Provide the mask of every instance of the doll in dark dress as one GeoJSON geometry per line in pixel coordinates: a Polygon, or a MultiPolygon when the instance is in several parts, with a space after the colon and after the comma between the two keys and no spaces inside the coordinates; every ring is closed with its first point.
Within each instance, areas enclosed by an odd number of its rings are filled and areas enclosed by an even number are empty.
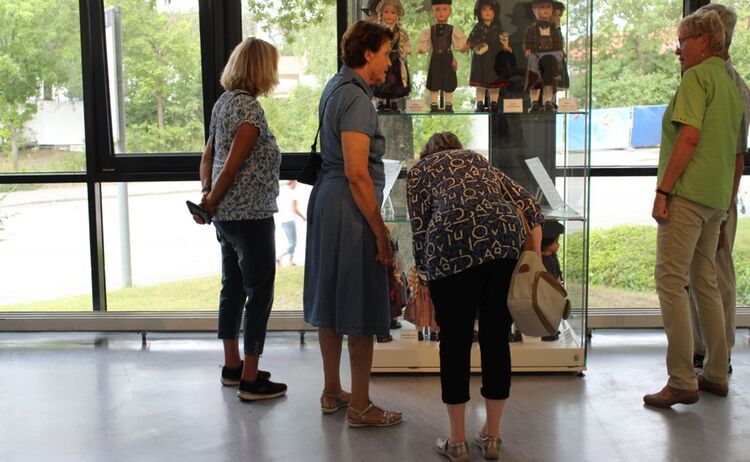
{"type": "Polygon", "coordinates": [[[563,39],[560,29],[552,22],[553,4],[552,0],[533,0],[533,11],[537,21],[527,28],[524,38],[524,51],[528,60],[525,84],[525,91],[530,91],[531,105],[529,112],[556,112],[557,106],[553,101],[554,95],[561,79],[561,71],[563,55],[563,39]]]}
{"type": "MultiPolygon", "coordinates": [[[[545,269],[555,277],[559,281],[564,284],[563,275],[557,253],[560,246],[559,239],[560,235],[564,233],[565,229],[563,225],[556,220],[547,220],[542,226],[542,238],[541,245],[542,261],[545,269]]],[[[559,339],[560,331],[558,330],[555,334],[541,337],[542,341],[554,341],[559,339]]]]}
{"type": "MultiPolygon", "coordinates": [[[[563,52],[563,58],[561,64],[561,78],[560,82],[557,86],[557,90],[565,90],[569,88],[569,76],[565,54],[563,52]]],[[[561,2],[557,1],[553,1],[553,11],[552,20],[559,29],[561,29],[561,18],[564,13],[566,9],[565,5],[561,2]]]]}
{"type": "Polygon", "coordinates": [[[411,55],[411,48],[408,35],[399,22],[404,13],[400,0],[382,0],[377,7],[379,22],[390,29],[394,34],[394,38],[391,43],[391,51],[390,56],[391,66],[386,73],[386,77],[384,83],[373,87],[373,93],[377,100],[377,106],[378,112],[400,112],[398,106],[398,100],[409,95],[411,88],[410,76],[405,56],[411,55]]]}
{"type": "Polygon", "coordinates": [[[510,86],[509,75],[509,67],[515,64],[515,60],[508,42],[508,35],[502,28],[500,21],[500,7],[496,0],[477,0],[474,10],[474,14],[477,21],[468,38],[468,45],[473,51],[469,81],[469,85],[476,88],[476,112],[498,112],[500,89],[510,86]],[[486,93],[489,93],[489,105],[485,104],[486,93]]]}
{"type": "Polygon", "coordinates": [[[457,63],[451,51],[465,52],[469,49],[466,44],[466,36],[458,27],[448,24],[448,20],[452,12],[452,0],[431,0],[432,6],[432,13],[437,23],[422,32],[418,39],[418,53],[431,52],[426,87],[431,93],[431,99],[430,112],[440,111],[439,102],[440,92],[443,92],[445,104],[444,111],[453,112],[452,96],[457,86],[457,79],[456,75],[457,63]]]}

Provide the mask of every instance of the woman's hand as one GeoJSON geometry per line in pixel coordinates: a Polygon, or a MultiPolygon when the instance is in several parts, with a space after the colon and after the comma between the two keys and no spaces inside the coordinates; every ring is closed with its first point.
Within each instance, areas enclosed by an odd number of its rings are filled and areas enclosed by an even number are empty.
{"type": "Polygon", "coordinates": [[[393,253],[387,228],[384,228],[384,232],[379,233],[376,237],[377,253],[375,259],[390,271],[392,270],[393,262],[393,253]]]}
{"type": "Polygon", "coordinates": [[[652,216],[656,221],[657,223],[662,224],[667,222],[669,217],[668,209],[667,196],[660,193],[656,193],[655,195],[653,207],[652,212],[652,216]]]}
{"type": "Polygon", "coordinates": [[[457,71],[458,65],[457,60],[454,58],[453,57],[452,63],[452,67],[453,71],[457,71]]]}
{"type": "Polygon", "coordinates": [[[210,217],[215,216],[216,212],[216,204],[210,200],[210,191],[205,193],[204,193],[200,203],[200,205],[206,209],[210,217]]]}

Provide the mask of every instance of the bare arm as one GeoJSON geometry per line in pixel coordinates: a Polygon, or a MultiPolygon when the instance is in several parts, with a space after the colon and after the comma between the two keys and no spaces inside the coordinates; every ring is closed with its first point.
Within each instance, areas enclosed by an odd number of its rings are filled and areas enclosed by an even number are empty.
{"type": "MultiPolygon", "coordinates": [[[[661,182],[656,188],[666,192],[671,192],[690,161],[700,140],[700,129],[686,124],[681,125],[678,137],[671,154],[661,182]]],[[[667,197],[663,194],[656,192],[652,212],[652,217],[659,223],[663,223],[668,220],[667,197]]]]}
{"type": "Polygon", "coordinates": [[[221,198],[231,186],[243,164],[256,144],[259,134],[259,130],[256,126],[246,123],[242,123],[235,133],[228,157],[222,169],[216,179],[214,186],[204,198],[201,203],[208,210],[210,215],[215,215],[216,207],[221,198]]]}
{"type": "Polygon", "coordinates": [[[530,234],[524,244],[524,250],[532,250],[541,258],[542,254],[541,253],[542,227],[540,225],[536,225],[535,227],[531,229],[530,234]]]}
{"type": "Polygon", "coordinates": [[[295,198],[291,203],[292,212],[296,215],[300,217],[303,221],[306,221],[306,217],[302,214],[298,207],[298,202],[295,198]]]}
{"type": "Polygon", "coordinates": [[[345,174],[355,203],[375,235],[377,246],[376,260],[389,268],[392,263],[392,252],[388,236],[388,232],[380,213],[380,206],[377,202],[373,183],[368,170],[368,161],[370,142],[370,137],[363,133],[345,130],[342,134],[342,144],[345,174]]]}
{"type": "MultiPolygon", "coordinates": [[[[201,184],[201,191],[202,195],[201,202],[202,203],[211,190],[212,184],[212,166],[213,160],[212,137],[209,137],[205,146],[201,159],[199,169],[199,176],[201,184]]],[[[193,217],[194,221],[199,224],[209,224],[199,216],[194,214],[193,217]]]]}
{"type": "Polygon", "coordinates": [[[201,183],[201,193],[206,194],[212,189],[212,166],[214,154],[213,151],[213,138],[209,137],[203,151],[201,158],[199,170],[199,175],[201,183]]]}

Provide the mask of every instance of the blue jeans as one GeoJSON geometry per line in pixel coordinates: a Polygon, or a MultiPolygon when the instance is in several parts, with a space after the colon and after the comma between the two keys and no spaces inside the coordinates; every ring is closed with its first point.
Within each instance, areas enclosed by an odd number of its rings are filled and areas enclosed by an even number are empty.
{"type": "Polygon", "coordinates": [[[222,339],[237,339],[244,312],[244,355],[258,356],[262,355],[266,334],[266,328],[273,302],[275,271],[275,230],[274,221],[271,217],[258,220],[214,221],[222,256],[222,287],[220,293],[218,321],[218,337],[222,339]]]}
{"type": "Polygon", "coordinates": [[[296,247],[296,221],[289,221],[287,222],[282,222],[281,226],[285,233],[287,240],[288,244],[286,252],[289,256],[291,262],[293,258],[296,247]]]}

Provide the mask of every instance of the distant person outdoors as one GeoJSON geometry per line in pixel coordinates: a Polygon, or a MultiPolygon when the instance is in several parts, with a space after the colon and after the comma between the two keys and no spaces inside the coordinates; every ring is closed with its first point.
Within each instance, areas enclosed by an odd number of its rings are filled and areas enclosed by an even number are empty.
{"type": "MultiPolygon", "coordinates": [[[[716,254],[716,263],[717,281],[720,292],[725,321],[725,329],[727,348],[729,359],[728,373],[732,373],[731,356],[731,351],[735,344],[736,322],[736,283],[734,262],[732,256],[737,226],[737,194],[741,177],[744,169],[744,156],[747,152],[748,124],[750,120],[750,90],[733,65],[729,52],[737,19],[736,13],[731,9],[723,5],[714,3],[698,8],[697,13],[715,11],[719,16],[725,28],[725,44],[721,57],[724,61],[725,68],[742,98],[745,110],[737,142],[735,162],[735,172],[730,205],[727,214],[727,218],[721,224],[718,250],[716,254]]],[[[690,301],[691,313],[693,317],[693,340],[694,344],[693,367],[702,368],[706,353],[706,346],[700,326],[695,300],[691,293],[690,301]]]]}
{"type": "MultiPolygon", "coordinates": [[[[245,40],[234,49],[222,73],[220,81],[225,91],[217,100],[212,110],[208,139],[200,163],[200,177],[203,195],[201,202],[212,218],[221,250],[222,272],[218,320],[218,335],[223,341],[225,361],[220,381],[227,386],[239,386],[238,396],[244,400],[258,400],[280,397],[286,393],[287,385],[270,381],[270,373],[258,369],[260,356],[263,352],[267,325],[273,301],[275,270],[275,229],[273,215],[277,210],[277,200],[281,154],[257,97],[269,94],[278,82],[278,52],[273,46],[262,40],[252,37],[245,40]],[[239,332],[244,317],[244,362],[239,353],[239,332]]],[[[193,216],[197,222],[203,223],[199,217],[193,216]]]]}
{"type": "Polygon", "coordinates": [[[280,266],[283,262],[284,257],[288,257],[288,266],[295,266],[294,258],[297,242],[297,220],[299,217],[302,221],[306,221],[306,217],[300,210],[299,206],[300,202],[298,185],[296,180],[288,180],[278,198],[279,206],[278,220],[279,220],[287,240],[287,246],[285,252],[275,258],[280,266]]]}
{"type": "Polygon", "coordinates": [[[486,416],[483,426],[474,439],[486,459],[497,459],[500,442],[500,421],[511,386],[511,360],[508,335],[512,320],[506,303],[512,274],[525,243],[541,256],[542,224],[544,219],[538,202],[520,186],[476,152],[464,149],[456,136],[450,132],[440,132],[431,137],[420,154],[420,160],[407,174],[407,202],[413,236],[413,251],[417,271],[427,279],[440,331],[440,371],[442,400],[446,405],[450,423],[450,435],[436,441],[436,450],[453,461],[472,461],[466,440],[465,409],[470,397],[470,364],[475,318],[479,319],[479,343],[481,354],[482,382],[481,394],[485,398],[486,416]],[[526,231],[521,215],[531,231],[526,231]]]}
{"type": "Polygon", "coordinates": [[[324,389],[320,400],[322,413],[333,413],[348,406],[347,423],[351,427],[396,425],[402,421],[401,413],[384,410],[370,402],[369,384],[373,353],[373,336],[389,334],[389,302],[388,279],[394,261],[387,229],[380,213],[385,179],[382,158],[385,152],[385,141],[372,100],[371,85],[383,82],[391,62],[389,57],[392,34],[385,26],[359,20],[344,33],[341,45],[343,65],[325,86],[319,105],[322,169],[309,197],[303,304],[305,321],[318,327],[324,374],[324,389]],[[343,336],[347,334],[352,386],[352,395],[342,389],[339,370],[343,336]]]}
{"type": "Polygon", "coordinates": [[[682,76],[678,90],[664,113],[657,181],[652,216],[658,222],[656,247],[655,282],[668,342],[667,359],[668,382],[659,392],[645,395],[643,399],[647,405],[666,408],[678,403],[691,404],[699,399],[699,389],[725,397],[728,391],[728,360],[721,295],[717,285],[715,258],[721,224],[730,205],[736,164],[736,145],[743,109],[740,96],[726,71],[723,57],[725,32],[718,13],[692,13],[679,23],[676,53],[681,66],[682,76]],[[693,339],[687,288],[688,284],[697,303],[701,328],[706,345],[706,360],[703,373],[696,377],[692,367],[693,339]]]}

